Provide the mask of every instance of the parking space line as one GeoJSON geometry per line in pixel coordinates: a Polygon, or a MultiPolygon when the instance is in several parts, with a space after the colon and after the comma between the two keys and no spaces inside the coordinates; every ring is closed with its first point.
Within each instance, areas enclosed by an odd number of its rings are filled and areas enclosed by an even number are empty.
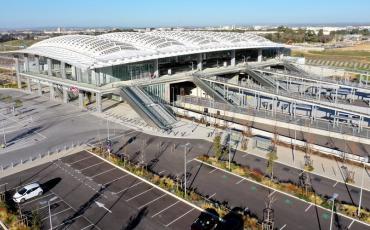
{"type": "Polygon", "coordinates": [[[147,190],[132,197],[126,200],[127,202],[140,196],[146,193],[147,192],[152,191],[150,190],[154,189],[154,187],[151,187],[151,188],[147,190]]]}
{"type": "Polygon", "coordinates": [[[216,171],[218,169],[216,168],[207,173],[210,174],[216,171]]]}
{"type": "Polygon", "coordinates": [[[282,230],[288,225],[286,224],[282,226],[279,230],[282,230]]]}
{"type": "MultiPolygon", "coordinates": [[[[42,209],[47,208],[50,206],[49,205],[44,205],[46,206],[39,207],[33,211],[37,211],[42,209]]],[[[57,201],[52,203],[50,203],[50,205],[51,207],[51,205],[56,204],[60,202],[64,202],[61,200],[57,201]]]]}
{"type": "Polygon", "coordinates": [[[242,156],[243,158],[247,156],[249,154],[245,154],[242,156]]]}
{"type": "MultiPolygon", "coordinates": [[[[71,209],[71,207],[69,207],[59,212],[52,214],[51,217],[61,214],[62,213],[71,209]]],[[[47,219],[50,218],[50,216],[48,216],[40,220],[43,221],[47,219]]]]}
{"type": "Polygon", "coordinates": [[[88,228],[94,225],[92,224],[90,224],[80,229],[81,230],[87,229],[88,228]]]}
{"type": "MultiPolygon", "coordinates": [[[[63,223],[62,221],[62,223],[54,227],[53,225],[53,229],[57,229],[61,226],[66,225],[64,224],[69,224],[67,223],[63,223]]],[[[83,217],[83,215],[79,215],[71,219],[68,220],[70,221],[75,220],[81,217],[83,217]]],[[[87,227],[90,227],[92,225],[95,227],[98,227],[96,225],[92,224],[89,224],[91,225],[87,227]]],[[[50,216],[46,217],[49,218],[49,217],[50,216]]],[[[88,222],[90,223],[89,220],[88,222]]]]}
{"type": "Polygon", "coordinates": [[[215,196],[217,194],[216,193],[212,194],[212,195],[208,197],[208,200],[215,196]]]}
{"type": "Polygon", "coordinates": [[[114,179],[108,182],[104,183],[104,185],[107,185],[114,182],[124,178],[130,174],[125,174],[127,175],[124,175],[120,177],[114,179]]]}
{"type": "Polygon", "coordinates": [[[240,184],[243,180],[244,182],[244,178],[239,181],[234,184],[240,184]]]}
{"type": "Polygon", "coordinates": [[[313,205],[314,204],[310,204],[305,210],[306,213],[313,205]]]}
{"type": "Polygon", "coordinates": [[[347,229],[351,229],[350,228],[353,224],[355,221],[356,220],[352,220],[352,221],[347,228],[347,229]]]}
{"type": "Polygon", "coordinates": [[[77,169],[79,172],[80,170],[80,172],[85,170],[96,166],[101,164],[106,163],[102,161],[102,162],[97,163],[89,166],[82,169],[77,169]]]}
{"type": "Polygon", "coordinates": [[[112,169],[109,169],[105,171],[102,172],[90,177],[90,178],[94,178],[95,177],[106,173],[112,171],[116,169],[114,168],[110,168],[112,169]]]}
{"type": "Polygon", "coordinates": [[[166,171],[167,170],[164,170],[158,173],[160,175],[166,171]]]}
{"type": "Polygon", "coordinates": [[[155,214],[150,217],[153,218],[163,212],[172,207],[181,201],[178,201],[180,200],[177,201],[171,205],[170,205],[164,209],[163,209],[155,214]]]}
{"type": "Polygon", "coordinates": [[[133,185],[118,192],[113,193],[115,194],[118,194],[125,191],[138,185],[143,183],[143,181],[139,181],[139,182],[133,185]]]}
{"type": "Polygon", "coordinates": [[[24,206],[25,205],[41,199],[44,198],[48,197],[54,194],[51,193],[43,196],[41,196],[39,197],[25,202],[21,204],[23,205],[21,206],[24,206]]]}
{"type": "Polygon", "coordinates": [[[147,203],[143,205],[138,208],[140,210],[144,207],[152,203],[153,203],[158,200],[166,196],[168,194],[164,194],[147,203]]]}
{"type": "Polygon", "coordinates": [[[93,157],[94,156],[87,156],[87,157],[80,159],[71,163],[64,162],[67,164],[72,165],[79,162],[93,157]]]}
{"type": "Polygon", "coordinates": [[[337,180],[335,184],[333,184],[333,188],[334,187],[339,183],[337,180]]]}
{"type": "Polygon", "coordinates": [[[276,191],[275,189],[273,192],[268,195],[268,197],[272,196],[276,191]]]}
{"type": "Polygon", "coordinates": [[[175,219],[166,225],[164,226],[168,227],[169,226],[178,220],[185,216],[189,213],[193,211],[195,209],[193,208],[191,209],[187,212],[175,219]]]}

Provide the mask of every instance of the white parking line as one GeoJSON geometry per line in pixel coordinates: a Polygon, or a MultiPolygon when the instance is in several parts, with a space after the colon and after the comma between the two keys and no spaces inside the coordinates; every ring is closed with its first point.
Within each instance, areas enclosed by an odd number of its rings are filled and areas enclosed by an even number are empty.
{"type": "Polygon", "coordinates": [[[83,161],[87,159],[94,157],[92,156],[87,156],[87,157],[77,160],[71,163],[64,162],[67,164],[72,165],[81,161],[83,161]]]}
{"type": "Polygon", "coordinates": [[[332,186],[335,187],[339,182],[338,181],[332,186]]]}
{"type": "Polygon", "coordinates": [[[93,226],[93,224],[90,224],[85,227],[80,229],[81,230],[83,230],[93,226]]]}
{"type": "Polygon", "coordinates": [[[306,213],[313,205],[314,204],[310,204],[305,210],[306,213]]]}
{"type": "MultiPolygon", "coordinates": [[[[43,206],[33,210],[33,211],[37,211],[42,209],[50,207],[49,206],[49,205],[44,205],[46,206],[43,206]]],[[[50,205],[51,206],[54,204],[56,204],[64,201],[60,200],[55,202],[50,203],[50,205]]]]}
{"type": "Polygon", "coordinates": [[[210,174],[216,171],[218,169],[216,169],[216,168],[212,170],[208,173],[210,174]]]}
{"type": "Polygon", "coordinates": [[[244,178],[239,181],[234,184],[240,184],[243,180],[244,182],[244,178]]]}
{"type": "Polygon", "coordinates": [[[106,173],[112,171],[116,169],[114,168],[110,168],[112,169],[109,169],[105,171],[102,172],[90,177],[90,178],[94,178],[95,177],[106,173]]]}
{"type": "Polygon", "coordinates": [[[286,224],[282,226],[279,230],[280,230],[284,229],[287,225],[286,224]]]}
{"type": "Polygon", "coordinates": [[[127,176],[129,176],[129,174],[127,174],[120,177],[116,178],[115,179],[105,183],[103,184],[105,185],[109,184],[124,178],[127,176]]]}
{"type": "Polygon", "coordinates": [[[273,192],[268,195],[268,197],[272,196],[276,191],[275,189],[273,192]]]}
{"type": "Polygon", "coordinates": [[[155,214],[150,217],[153,218],[163,212],[172,207],[181,201],[178,201],[180,200],[177,201],[174,203],[170,205],[164,209],[163,209],[155,214]]]}
{"type": "Polygon", "coordinates": [[[152,187],[147,190],[132,197],[128,199],[126,199],[126,203],[127,202],[140,196],[146,193],[147,192],[152,191],[150,190],[154,189],[154,187],[152,187]]]}
{"type": "Polygon", "coordinates": [[[212,194],[212,195],[208,197],[208,200],[215,196],[217,194],[216,193],[212,194]]]}
{"type": "Polygon", "coordinates": [[[143,181],[139,181],[139,182],[133,185],[118,192],[113,193],[115,194],[118,194],[125,191],[138,185],[143,183],[143,181]]]}
{"type": "Polygon", "coordinates": [[[106,163],[102,161],[102,162],[97,163],[89,166],[82,169],[76,169],[81,172],[82,171],[96,166],[101,164],[106,163]]]}
{"type": "Polygon", "coordinates": [[[51,194],[44,195],[34,199],[27,201],[23,203],[22,204],[23,207],[25,205],[36,201],[50,196],[54,194],[49,193],[51,194]]]}
{"type": "MultiPolygon", "coordinates": [[[[62,213],[71,209],[71,207],[69,207],[59,212],[52,214],[51,217],[58,215],[62,213]]],[[[43,221],[50,218],[50,216],[48,216],[42,219],[40,220],[43,221]]]]}
{"type": "Polygon", "coordinates": [[[160,175],[166,171],[167,170],[164,170],[158,173],[160,175]]]}
{"type": "Polygon", "coordinates": [[[245,154],[242,156],[243,158],[247,156],[249,154],[245,154]]]}
{"type": "Polygon", "coordinates": [[[156,201],[166,196],[168,194],[162,194],[164,195],[160,196],[153,200],[143,205],[138,208],[139,210],[148,205],[155,202],[156,201]]]}
{"type": "Polygon", "coordinates": [[[352,221],[348,227],[346,228],[349,229],[350,229],[350,228],[353,224],[355,221],[356,220],[352,220],[352,221]]]}
{"type": "Polygon", "coordinates": [[[187,212],[175,219],[166,225],[164,226],[168,227],[169,226],[175,222],[183,217],[194,210],[194,208],[191,209],[187,212]]]}

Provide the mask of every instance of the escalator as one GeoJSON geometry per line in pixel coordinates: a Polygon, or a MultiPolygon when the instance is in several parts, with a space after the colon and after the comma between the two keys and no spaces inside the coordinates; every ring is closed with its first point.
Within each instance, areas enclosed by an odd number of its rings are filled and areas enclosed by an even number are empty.
{"type": "Polygon", "coordinates": [[[302,69],[293,64],[288,62],[284,62],[283,64],[286,69],[290,72],[298,74],[304,76],[308,75],[308,73],[302,69]]]}
{"type": "Polygon", "coordinates": [[[208,95],[214,99],[215,101],[225,103],[229,103],[224,97],[224,96],[223,92],[218,91],[207,83],[198,77],[197,76],[193,76],[193,81],[196,86],[200,88],[208,95]]]}
{"type": "Polygon", "coordinates": [[[155,103],[143,90],[136,86],[126,87],[121,87],[121,95],[128,104],[150,125],[161,129],[168,130],[172,130],[172,125],[176,122],[176,118],[160,103],[155,103]]]}
{"type": "Polygon", "coordinates": [[[286,91],[287,91],[286,87],[282,86],[284,85],[277,84],[277,82],[269,77],[265,76],[261,73],[249,69],[245,69],[245,73],[247,74],[252,78],[263,86],[271,88],[275,88],[278,87],[283,90],[286,91]]]}

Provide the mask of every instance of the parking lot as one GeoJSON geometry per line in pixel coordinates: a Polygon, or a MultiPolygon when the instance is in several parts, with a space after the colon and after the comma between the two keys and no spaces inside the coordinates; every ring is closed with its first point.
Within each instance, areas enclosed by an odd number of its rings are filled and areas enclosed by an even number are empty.
{"type": "Polygon", "coordinates": [[[39,214],[43,224],[43,229],[50,229],[48,207],[48,200],[53,200],[50,204],[53,229],[96,229],[189,229],[192,223],[200,213],[198,209],[152,186],[144,181],[124,172],[108,163],[87,152],[83,151],[63,158],[55,162],[43,165],[0,179],[0,189],[12,190],[11,194],[20,187],[31,182],[38,181],[44,189],[44,194],[20,205],[22,211],[26,216],[35,211],[39,214]]]}

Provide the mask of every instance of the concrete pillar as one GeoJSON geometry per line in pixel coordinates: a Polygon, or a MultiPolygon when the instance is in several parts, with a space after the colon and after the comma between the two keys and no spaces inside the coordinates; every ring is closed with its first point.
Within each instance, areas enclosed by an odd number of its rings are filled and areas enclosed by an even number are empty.
{"type": "Polygon", "coordinates": [[[47,58],[48,73],[48,76],[52,76],[52,60],[49,58],[47,58]]]}
{"type": "Polygon", "coordinates": [[[165,94],[165,101],[169,103],[171,99],[170,98],[171,90],[170,85],[169,83],[165,83],[164,85],[165,89],[164,88],[165,94]]]}
{"type": "Polygon", "coordinates": [[[39,61],[40,61],[38,56],[35,56],[35,63],[36,69],[36,73],[40,73],[40,65],[39,61]]]}
{"type": "Polygon", "coordinates": [[[17,80],[18,88],[21,89],[21,85],[20,72],[19,59],[17,58],[14,59],[15,63],[15,67],[17,80]]]}
{"type": "Polygon", "coordinates": [[[49,91],[50,94],[50,100],[55,100],[55,91],[54,87],[52,83],[50,83],[49,88],[50,93],[49,91]]]}
{"type": "Polygon", "coordinates": [[[159,77],[159,63],[158,59],[155,59],[154,62],[154,69],[153,78],[155,78],[159,77]]]}
{"type": "Polygon", "coordinates": [[[258,60],[256,61],[261,62],[262,62],[263,57],[262,54],[262,49],[258,49],[258,60]]]}
{"type": "Polygon", "coordinates": [[[26,56],[24,58],[24,68],[25,72],[29,72],[30,71],[29,64],[29,58],[30,57],[26,56]]]}
{"type": "Polygon", "coordinates": [[[198,53],[197,62],[197,70],[203,70],[203,55],[201,52],[199,55],[198,53]]]}
{"type": "Polygon", "coordinates": [[[76,76],[77,82],[81,82],[82,80],[82,70],[80,68],[76,68],[76,76]]]}
{"type": "Polygon", "coordinates": [[[68,103],[68,91],[66,87],[63,87],[63,103],[68,103]]]}
{"type": "Polygon", "coordinates": [[[102,106],[101,97],[101,93],[96,93],[96,108],[97,112],[102,112],[102,106]]]}
{"type": "Polygon", "coordinates": [[[71,74],[73,79],[77,79],[76,76],[76,67],[75,66],[71,66],[71,74]]]}
{"type": "Polygon", "coordinates": [[[66,73],[65,64],[66,63],[62,62],[60,64],[60,70],[62,79],[66,79],[66,73]]]}
{"type": "Polygon", "coordinates": [[[236,64],[236,52],[237,51],[233,50],[231,52],[231,59],[230,64],[231,66],[235,66],[236,64]]]}
{"type": "Polygon", "coordinates": [[[42,89],[41,84],[39,81],[37,84],[37,91],[39,96],[42,96],[42,89]]]}
{"type": "Polygon", "coordinates": [[[83,92],[79,91],[78,98],[78,102],[80,103],[78,103],[80,108],[84,108],[84,96],[83,92]]]}
{"type": "Polygon", "coordinates": [[[28,76],[26,79],[27,88],[27,92],[31,93],[31,80],[28,76]]]}

